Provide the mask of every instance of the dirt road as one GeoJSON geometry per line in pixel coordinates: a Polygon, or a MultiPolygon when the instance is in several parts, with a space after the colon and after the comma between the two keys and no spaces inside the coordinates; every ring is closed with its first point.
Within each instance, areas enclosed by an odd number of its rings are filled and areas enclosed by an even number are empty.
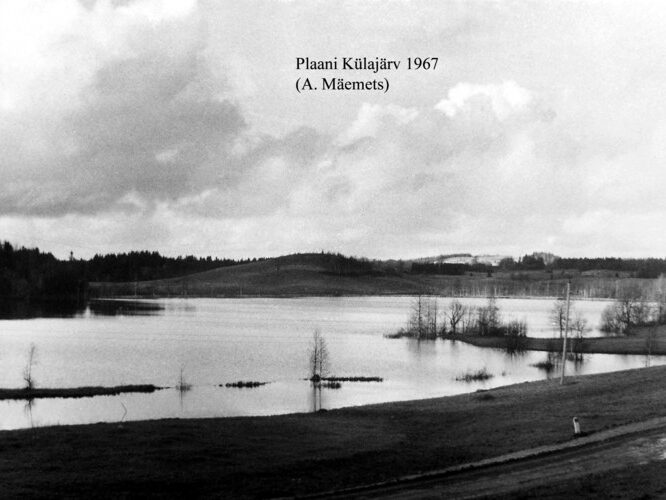
{"type": "MultiPolygon", "coordinates": [[[[508,496],[553,483],[560,483],[570,479],[666,460],[666,423],[662,418],[647,422],[632,424],[584,438],[578,442],[566,443],[562,445],[529,450],[482,462],[417,476],[402,478],[394,483],[386,483],[324,496],[328,498],[383,498],[406,499],[449,498],[463,499],[508,496]]],[[[635,493],[640,493],[640,485],[636,485],[635,493]]]]}

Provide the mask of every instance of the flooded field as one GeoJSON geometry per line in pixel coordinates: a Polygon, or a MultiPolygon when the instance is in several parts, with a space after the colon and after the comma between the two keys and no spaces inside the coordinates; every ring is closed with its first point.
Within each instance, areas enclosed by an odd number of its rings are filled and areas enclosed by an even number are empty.
{"type": "MultiPolygon", "coordinates": [[[[260,415],[311,411],[315,406],[327,408],[449,395],[502,385],[551,377],[556,373],[532,366],[546,359],[546,353],[530,352],[518,356],[495,350],[441,340],[420,342],[410,339],[388,339],[383,336],[404,326],[408,319],[413,297],[328,297],[285,299],[172,299],[98,302],[64,317],[43,317],[0,320],[1,387],[23,387],[23,374],[31,344],[37,346],[33,374],[37,387],[111,386],[129,384],[151,384],[168,388],[149,394],[128,394],[90,398],[0,402],[0,428],[7,429],[36,425],[63,424],[175,417],[179,418],[260,415]],[[308,380],[309,349],[314,329],[320,329],[329,349],[330,373],[339,376],[381,376],[383,382],[343,382],[340,388],[314,392],[308,380]],[[492,376],[486,380],[466,382],[461,375],[484,369],[492,376]],[[268,383],[254,388],[224,387],[228,383],[244,380],[268,383]],[[176,390],[181,374],[191,390],[176,390]]],[[[503,318],[526,320],[530,336],[555,337],[549,316],[554,301],[541,299],[498,299],[503,318]]],[[[597,373],[646,366],[645,356],[586,355],[581,363],[569,363],[569,374],[597,373]]],[[[597,325],[606,301],[580,301],[575,306],[593,328],[597,325]]],[[[484,305],[484,299],[464,299],[469,305],[484,305]]],[[[651,364],[666,364],[665,358],[652,357],[651,364]]],[[[439,298],[441,312],[449,299],[439,298]]],[[[595,328],[588,335],[601,335],[595,328]]]]}

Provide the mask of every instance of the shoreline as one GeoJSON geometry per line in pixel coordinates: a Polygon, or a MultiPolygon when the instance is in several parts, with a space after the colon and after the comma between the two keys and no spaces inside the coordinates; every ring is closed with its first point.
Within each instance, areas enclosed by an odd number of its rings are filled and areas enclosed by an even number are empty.
{"type": "MultiPolygon", "coordinates": [[[[567,351],[576,354],[606,354],[629,355],[666,355],[666,330],[663,326],[659,328],[659,334],[651,340],[647,338],[646,333],[640,329],[634,336],[585,337],[581,339],[570,337],[567,342],[568,346],[567,351]]],[[[507,338],[475,335],[446,335],[442,338],[453,341],[458,341],[483,348],[507,349],[507,338]]],[[[562,353],[562,339],[557,337],[547,338],[525,337],[520,339],[520,350],[562,353]]]]}
{"type": "MultiPolygon", "coordinates": [[[[651,356],[661,356],[666,355],[666,339],[654,339],[649,349],[647,344],[648,340],[644,337],[628,337],[589,337],[581,339],[571,338],[567,340],[567,351],[576,354],[609,354],[651,356]]],[[[447,340],[458,341],[478,347],[507,350],[507,339],[503,337],[485,337],[477,335],[448,335],[442,338],[447,340]]],[[[525,337],[521,341],[521,346],[519,350],[562,353],[562,338],[547,338],[525,337]]]]}
{"type": "MultiPolygon", "coordinates": [[[[87,299],[91,301],[122,300],[151,300],[174,299],[286,299],[309,298],[352,298],[375,297],[407,297],[430,296],[443,299],[489,299],[489,295],[451,295],[407,293],[387,293],[335,294],[268,294],[254,295],[250,294],[236,295],[149,295],[121,295],[94,297],[87,299]]],[[[559,296],[547,296],[531,295],[527,296],[515,295],[495,295],[495,299],[511,300],[515,299],[528,300],[549,300],[553,301],[564,298],[559,296]]],[[[589,297],[572,297],[572,302],[613,302],[617,299],[611,298],[589,297]]]]}
{"type": "Polygon", "coordinates": [[[567,378],[565,385],[549,380],[517,384],[455,396],[371,405],[319,412],[262,417],[238,417],[207,419],[173,419],[35,428],[0,432],[0,446],[12,452],[12,460],[0,462],[0,473],[4,479],[0,491],[3,496],[32,496],[54,489],[63,496],[83,497],[101,493],[109,497],[147,494],[169,496],[224,496],[246,498],[299,495],[388,480],[395,477],[467,463],[538,446],[563,443],[572,439],[571,417],[577,416],[585,433],[664,416],[660,403],[666,395],[663,385],[666,367],[658,367],[567,378]]]}

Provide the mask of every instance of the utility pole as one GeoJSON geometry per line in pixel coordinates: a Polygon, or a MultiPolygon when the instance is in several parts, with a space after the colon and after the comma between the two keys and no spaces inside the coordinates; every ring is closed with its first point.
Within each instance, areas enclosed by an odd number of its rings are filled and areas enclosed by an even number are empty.
{"type": "Polygon", "coordinates": [[[564,383],[565,372],[566,362],[566,354],[567,340],[569,324],[570,300],[570,280],[567,283],[566,305],[565,326],[563,342],[562,367],[560,385],[564,383]]]}

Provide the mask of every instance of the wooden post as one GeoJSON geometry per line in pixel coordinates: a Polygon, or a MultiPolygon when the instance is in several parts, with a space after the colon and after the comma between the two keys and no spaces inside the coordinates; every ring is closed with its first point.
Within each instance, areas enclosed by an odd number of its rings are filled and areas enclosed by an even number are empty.
{"type": "Polygon", "coordinates": [[[581,432],[580,428],[580,424],[578,418],[574,416],[573,418],[574,436],[576,437],[580,436],[581,432]]]}

